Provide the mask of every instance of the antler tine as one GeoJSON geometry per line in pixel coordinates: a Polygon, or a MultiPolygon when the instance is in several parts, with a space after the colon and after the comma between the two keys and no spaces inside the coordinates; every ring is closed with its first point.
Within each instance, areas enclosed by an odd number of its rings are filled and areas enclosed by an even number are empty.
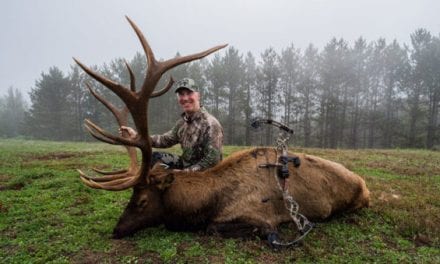
{"type": "Polygon", "coordinates": [[[90,181],[94,181],[95,182],[103,185],[112,186],[117,185],[126,181],[134,177],[134,175],[123,174],[117,175],[110,175],[98,177],[92,177],[85,174],[80,170],[76,170],[80,173],[80,176],[85,178],[90,181]]]}
{"type": "MultiPolygon", "coordinates": [[[[125,138],[119,136],[115,136],[101,128],[88,119],[85,119],[85,124],[88,129],[90,129],[89,131],[93,134],[90,130],[94,130],[100,134],[103,137],[111,141],[115,142],[117,142],[112,144],[121,145],[125,145],[137,147],[140,147],[140,144],[138,142],[125,138]]],[[[113,143],[108,142],[111,144],[113,143]]]]}
{"type": "Polygon", "coordinates": [[[105,188],[106,187],[115,187],[125,183],[129,181],[132,181],[138,179],[134,177],[121,177],[123,178],[115,179],[115,180],[99,182],[100,183],[93,181],[98,184],[105,188]]]}
{"type": "Polygon", "coordinates": [[[133,177],[133,175],[125,173],[121,173],[123,174],[118,174],[108,175],[95,177],[87,176],[83,176],[90,180],[92,180],[96,182],[109,182],[120,179],[124,178],[128,178],[133,177]]]}
{"type": "MultiPolygon", "coordinates": [[[[118,122],[119,126],[127,125],[128,108],[126,106],[122,109],[118,109],[112,104],[101,96],[92,88],[90,84],[86,82],[87,87],[94,97],[110,110],[118,122]]],[[[122,173],[126,173],[125,177],[129,176],[135,172],[137,168],[137,161],[136,152],[133,147],[125,146],[126,149],[130,158],[130,165],[129,169],[120,170],[116,171],[103,171],[98,169],[92,168],[95,172],[104,175],[121,175],[122,173]]],[[[120,143],[110,139],[104,137],[98,134],[90,125],[86,124],[86,127],[93,137],[101,141],[112,144],[116,145],[120,145],[120,143]]],[[[93,178],[93,180],[98,181],[97,178],[93,178]]],[[[123,131],[123,137],[126,137],[123,131]]],[[[101,181],[104,177],[100,177],[101,181]]]]}
{"type": "MultiPolygon", "coordinates": [[[[134,179],[134,177],[128,177],[120,178],[117,180],[110,181],[99,183],[92,177],[87,176],[85,173],[78,169],[77,171],[79,172],[81,181],[87,185],[87,186],[98,189],[105,189],[107,190],[109,188],[114,189],[119,185],[121,185],[128,182],[132,182],[134,179]]],[[[119,190],[123,190],[121,189],[116,189],[119,190]]]]}
{"type": "Polygon", "coordinates": [[[126,173],[129,170],[125,169],[124,169],[116,171],[106,171],[95,168],[92,168],[92,170],[102,175],[110,175],[126,173]]]}
{"type": "Polygon", "coordinates": [[[152,66],[156,63],[156,60],[153,52],[151,48],[151,47],[141,31],[135,23],[127,16],[126,17],[126,18],[134,30],[138,37],[140,41],[145,53],[147,57],[147,63],[148,71],[152,70],[152,66]]]}
{"type": "Polygon", "coordinates": [[[130,91],[123,86],[97,73],[92,70],[83,64],[78,60],[74,57],[73,59],[86,73],[99,82],[108,88],[124,101],[125,104],[128,105],[132,102],[132,98],[134,97],[130,92],[130,91]]]}
{"type": "Polygon", "coordinates": [[[124,60],[126,66],[128,70],[130,78],[130,88],[132,92],[136,92],[136,85],[135,76],[130,66],[126,60],[124,60]]]}
{"type": "Polygon", "coordinates": [[[181,64],[195,60],[203,58],[214,52],[226,47],[229,44],[223,44],[225,45],[220,45],[201,52],[181,57],[174,58],[161,63],[163,68],[163,72],[165,72],[172,68],[173,68],[181,64]]]}
{"type": "Polygon", "coordinates": [[[99,101],[108,109],[111,111],[118,121],[120,113],[118,112],[120,112],[115,106],[105,99],[98,94],[91,86],[88,82],[85,82],[86,86],[93,96],[99,101]]]}
{"type": "Polygon", "coordinates": [[[110,139],[106,138],[99,134],[95,131],[89,126],[85,124],[85,127],[90,134],[96,139],[109,144],[116,145],[120,145],[120,143],[110,139]]]}
{"type": "MultiPolygon", "coordinates": [[[[126,171],[122,173],[116,174],[107,175],[103,176],[96,177],[92,176],[89,176],[82,172],[81,170],[77,169],[77,171],[81,174],[79,175],[89,180],[92,180],[96,182],[109,182],[117,179],[126,178],[127,178],[134,176],[126,171]]],[[[95,170],[94,168],[93,170],[95,170]]]]}
{"type": "Polygon", "coordinates": [[[160,96],[164,94],[172,87],[174,83],[174,79],[170,76],[170,78],[167,85],[161,90],[153,92],[150,96],[150,98],[152,98],[160,96]]]}
{"type": "Polygon", "coordinates": [[[82,176],[80,176],[81,179],[83,183],[92,188],[99,189],[103,189],[111,191],[119,191],[124,190],[136,184],[138,180],[138,178],[131,177],[126,179],[122,179],[122,182],[117,184],[118,185],[110,185],[102,183],[102,184],[92,181],[94,180],[89,180],[86,178],[82,176]]]}
{"type": "MultiPolygon", "coordinates": [[[[92,169],[101,174],[107,175],[111,175],[115,176],[119,175],[118,178],[131,176],[136,174],[138,168],[137,165],[137,157],[136,150],[132,147],[125,145],[121,142],[116,141],[114,138],[109,138],[105,135],[100,134],[98,133],[103,133],[106,131],[99,131],[100,128],[87,119],[84,124],[86,128],[93,137],[99,140],[110,144],[117,145],[123,145],[126,147],[128,154],[130,158],[130,165],[128,169],[124,170],[109,172],[104,172],[96,169],[92,169]]],[[[115,179],[117,178],[110,178],[109,176],[109,180],[115,179]]]]}
{"type": "MultiPolygon", "coordinates": [[[[93,181],[89,180],[81,175],[80,176],[80,178],[83,183],[89,187],[96,189],[102,189],[99,184],[98,184],[93,181]]],[[[80,173],[81,174],[82,173],[78,170],[80,173]]]]}
{"type": "MultiPolygon", "coordinates": [[[[103,189],[112,191],[116,191],[123,190],[129,187],[134,183],[132,182],[136,182],[136,179],[130,178],[128,178],[120,179],[118,183],[115,183],[115,181],[107,183],[100,183],[96,182],[93,180],[88,179],[82,175],[80,175],[80,178],[83,183],[88,186],[92,188],[99,189],[103,189]]],[[[82,173],[81,171],[80,174],[82,173]]]]}

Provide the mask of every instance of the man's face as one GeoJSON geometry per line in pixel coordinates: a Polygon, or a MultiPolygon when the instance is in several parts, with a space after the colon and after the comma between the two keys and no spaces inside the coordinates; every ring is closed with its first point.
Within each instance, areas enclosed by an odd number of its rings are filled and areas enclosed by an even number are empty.
{"type": "Polygon", "coordinates": [[[190,90],[182,88],[177,92],[177,94],[179,103],[182,108],[183,111],[189,114],[196,112],[200,109],[200,96],[198,92],[194,92],[190,90]]]}

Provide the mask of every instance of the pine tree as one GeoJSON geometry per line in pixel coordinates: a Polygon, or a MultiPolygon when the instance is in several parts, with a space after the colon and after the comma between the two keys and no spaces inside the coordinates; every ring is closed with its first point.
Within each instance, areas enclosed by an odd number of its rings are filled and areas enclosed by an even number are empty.
{"type": "Polygon", "coordinates": [[[20,91],[15,88],[15,89],[11,86],[8,90],[6,95],[0,98],[0,137],[16,137],[20,135],[21,131],[21,127],[24,120],[24,115],[26,108],[26,104],[20,91]]]}
{"type": "MultiPolygon", "coordinates": [[[[269,119],[276,119],[280,103],[280,93],[278,85],[279,77],[280,76],[279,67],[277,63],[277,59],[278,55],[273,48],[268,48],[261,56],[263,62],[259,65],[257,77],[258,83],[257,88],[258,94],[258,98],[261,103],[261,110],[260,110],[262,117],[269,119]]],[[[268,145],[272,144],[273,132],[271,128],[267,126],[265,134],[264,144],[268,145]]]]}
{"type": "Polygon", "coordinates": [[[32,104],[26,116],[25,127],[27,134],[33,137],[41,139],[64,140],[68,139],[66,132],[73,125],[70,121],[71,110],[69,107],[68,96],[70,88],[70,83],[68,77],[65,77],[61,70],[56,67],[50,68],[48,73],[41,73],[41,79],[37,80],[35,86],[30,92],[31,104],[32,104]]]}
{"type": "Polygon", "coordinates": [[[243,92],[244,92],[243,96],[244,100],[243,102],[244,114],[245,136],[245,145],[251,145],[252,141],[251,136],[250,125],[252,117],[253,112],[253,108],[255,108],[255,100],[252,100],[252,98],[255,98],[256,84],[256,66],[255,59],[251,52],[248,52],[245,59],[244,65],[243,88],[243,92]]]}
{"type": "MultiPolygon", "coordinates": [[[[279,83],[281,90],[281,104],[284,111],[282,119],[284,124],[285,124],[297,131],[298,126],[298,122],[297,122],[302,111],[302,108],[299,104],[298,99],[299,93],[298,93],[301,70],[300,61],[300,50],[295,48],[292,43],[290,46],[282,50],[279,58],[280,78],[279,83]]],[[[299,134],[294,134],[294,140],[297,141],[297,135],[299,134]]]]}
{"type": "Polygon", "coordinates": [[[237,119],[241,117],[241,111],[239,109],[240,102],[242,98],[242,80],[244,71],[242,57],[234,47],[229,47],[223,59],[224,75],[228,77],[225,80],[225,86],[226,98],[228,106],[226,122],[223,125],[226,134],[225,141],[226,144],[239,144],[240,132],[239,134],[237,119]]]}
{"type": "Polygon", "coordinates": [[[318,51],[311,43],[305,51],[301,61],[302,68],[300,82],[298,89],[299,105],[303,108],[302,126],[303,130],[304,146],[308,147],[313,144],[313,133],[312,129],[313,124],[312,121],[316,111],[317,97],[317,93],[319,86],[319,56],[318,51]]]}

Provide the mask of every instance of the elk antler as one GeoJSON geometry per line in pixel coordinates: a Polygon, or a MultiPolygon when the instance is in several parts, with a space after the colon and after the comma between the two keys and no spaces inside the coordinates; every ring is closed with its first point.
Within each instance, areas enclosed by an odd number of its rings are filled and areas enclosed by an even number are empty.
{"type": "MultiPolygon", "coordinates": [[[[111,134],[89,120],[85,120],[85,126],[92,136],[101,141],[111,144],[126,146],[131,162],[130,167],[127,171],[111,172],[107,175],[100,177],[89,177],[79,170],[81,179],[88,187],[110,190],[123,190],[138,184],[149,184],[148,174],[150,170],[152,151],[151,141],[148,129],[148,107],[149,99],[159,96],[167,92],[172,86],[174,82],[172,77],[164,88],[158,91],[154,91],[162,75],[167,71],[181,64],[202,58],[210,54],[227,46],[227,44],[217,46],[202,52],[182,57],[178,57],[164,61],[157,61],[150,46],[140,30],[133,21],[126,17],[126,18],[138,36],[147,58],[147,72],[140,90],[136,92],[135,82],[135,78],[131,68],[127,65],[130,76],[130,89],[105,77],[95,72],[74,58],[75,62],[89,75],[109,89],[119,97],[125,105],[125,109],[118,109],[100,96],[95,91],[89,87],[90,92],[109,109],[116,118],[119,124],[126,123],[128,111],[131,115],[138,133],[137,138],[129,138],[125,135],[118,136],[111,134]],[[136,152],[133,147],[139,148],[142,156],[141,167],[137,170],[136,157],[136,152]]],[[[106,172],[97,171],[102,174],[107,174],[106,172]]]]}
{"type": "MultiPolygon", "coordinates": [[[[81,176],[81,178],[88,186],[92,182],[113,182],[119,179],[127,179],[135,176],[138,170],[136,148],[129,146],[125,146],[127,150],[128,154],[130,158],[130,165],[128,169],[116,171],[109,172],[100,170],[95,168],[91,168],[96,172],[107,176],[101,177],[91,177],[86,175],[80,170],[78,170],[81,176]]],[[[85,83],[87,87],[93,96],[107,107],[112,113],[116,119],[120,127],[128,125],[128,109],[126,106],[120,109],[117,108],[112,104],[103,98],[92,89],[89,83],[85,83]]],[[[131,81],[135,82],[133,73],[128,63],[126,63],[130,76],[131,81]]],[[[129,137],[127,136],[125,130],[122,135],[124,138],[129,137]]],[[[132,84],[131,90],[135,92],[135,88],[132,84]]],[[[102,184],[91,184],[94,186],[102,186],[102,184]]],[[[90,129],[87,125],[86,129],[90,129]]],[[[88,130],[92,133],[93,136],[93,131],[88,130]]]]}

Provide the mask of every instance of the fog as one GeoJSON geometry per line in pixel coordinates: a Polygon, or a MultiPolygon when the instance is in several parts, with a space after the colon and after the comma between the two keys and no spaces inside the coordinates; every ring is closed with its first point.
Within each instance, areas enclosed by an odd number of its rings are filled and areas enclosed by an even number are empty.
{"type": "Polygon", "coordinates": [[[383,37],[388,41],[395,39],[401,43],[410,43],[410,34],[418,28],[425,28],[433,34],[438,35],[440,31],[440,20],[438,16],[440,1],[430,0],[411,1],[407,0],[360,0],[356,1],[344,0],[274,0],[268,1],[258,0],[224,0],[220,1],[198,0],[191,1],[179,0],[138,0],[128,1],[106,0],[80,0],[72,1],[42,0],[36,1],[14,0],[3,0],[0,5],[0,25],[1,29],[0,54],[0,96],[11,86],[17,88],[26,95],[40,75],[51,67],[56,66],[67,73],[73,62],[72,57],[76,57],[88,65],[102,64],[118,57],[131,58],[141,47],[133,31],[125,19],[125,14],[133,19],[145,34],[158,58],[169,58],[175,55],[178,51],[183,54],[197,52],[218,44],[228,43],[243,53],[250,51],[257,56],[270,46],[279,51],[292,43],[297,47],[304,49],[310,42],[321,49],[332,37],[343,38],[351,44],[362,35],[368,42],[383,37]]]}

